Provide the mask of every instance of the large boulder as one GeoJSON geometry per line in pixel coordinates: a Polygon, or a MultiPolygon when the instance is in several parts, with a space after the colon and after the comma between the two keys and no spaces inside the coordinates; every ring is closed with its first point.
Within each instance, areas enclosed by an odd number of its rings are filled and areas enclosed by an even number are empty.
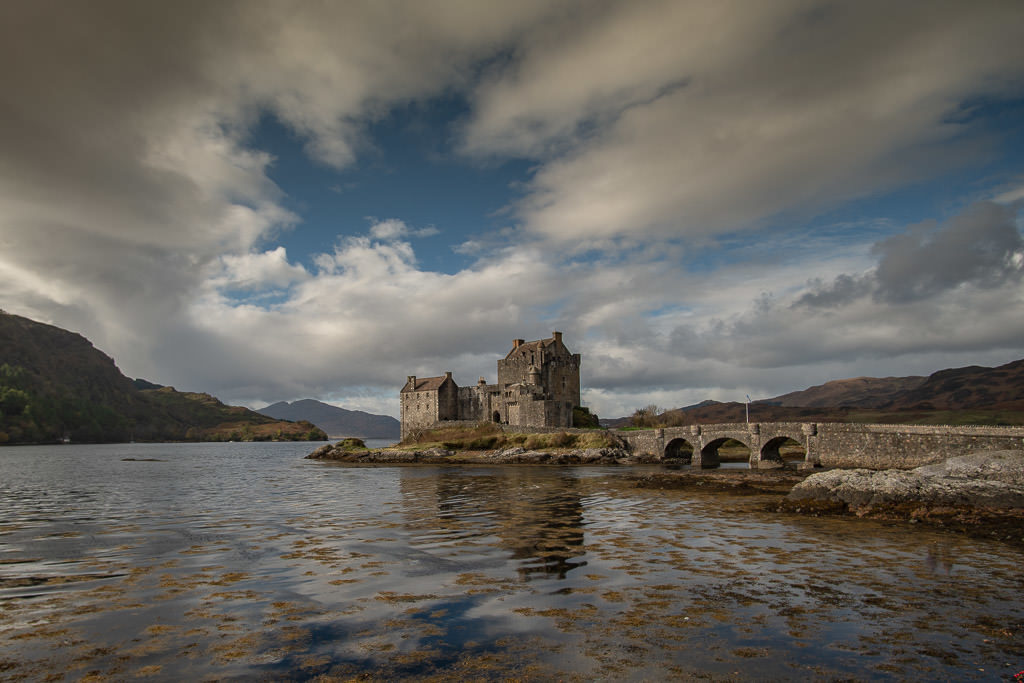
{"type": "Polygon", "coordinates": [[[922,466],[909,471],[897,470],[876,471],[863,469],[835,470],[814,474],[795,486],[788,496],[785,507],[795,510],[808,503],[864,514],[875,510],[914,507],[934,508],[939,507],[999,509],[1024,509],[1024,451],[1009,450],[985,452],[951,458],[942,462],[922,466]]]}

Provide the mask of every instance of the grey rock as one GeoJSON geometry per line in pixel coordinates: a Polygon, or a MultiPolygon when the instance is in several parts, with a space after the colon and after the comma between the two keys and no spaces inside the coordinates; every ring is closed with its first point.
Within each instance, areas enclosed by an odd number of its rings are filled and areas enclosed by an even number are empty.
{"type": "Polygon", "coordinates": [[[951,458],[942,462],[922,466],[909,471],[901,470],[874,471],[865,469],[835,470],[814,474],[795,486],[787,497],[789,501],[812,500],[844,503],[853,511],[869,510],[876,507],[915,503],[931,506],[959,506],[993,508],[1024,508],[1024,451],[991,451],[951,458]]]}

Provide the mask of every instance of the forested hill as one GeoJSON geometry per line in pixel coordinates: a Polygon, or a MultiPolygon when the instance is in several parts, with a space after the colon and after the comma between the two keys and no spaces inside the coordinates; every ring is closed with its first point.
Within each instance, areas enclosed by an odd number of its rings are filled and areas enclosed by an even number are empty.
{"type": "MultiPolygon", "coordinates": [[[[210,440],[325,440],[326,435],[310,423],[276,420],[241,407],[227,406],[208,394],[179,392],[169,387],[142,389],[120,372],[111,358],[94,347],[90,341],[81,335],[0,311],[0,443],[47,443],[68,438],[75,442],[210,440]]],[[[140,386],[155,386],[141,380],[140,386]]]]}

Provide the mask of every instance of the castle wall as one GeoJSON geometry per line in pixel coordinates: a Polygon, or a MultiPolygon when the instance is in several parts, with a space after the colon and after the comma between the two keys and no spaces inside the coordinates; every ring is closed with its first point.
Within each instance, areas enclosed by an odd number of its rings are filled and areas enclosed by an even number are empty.
{"type": "Polygon", "coordinates": [[[459,419],[458,406],[458,388],[454,381],[448,379],[438,390],[438,420],[455,420],[459,419]]]}
{"type": "Polygon", "coordinates": [[[426,381],[417,382],[415,377],[410,377],[409,382],[400,394],[400,417],[402,438],[415,429],[423,429],[439,421],[455,420],[459,418],[458,389],[449,372],[444,377],[430,378],[426,381]],[[420,390],[414,390],[413,386],[419,386],[420,390]]]}
{"type": "Polygon", "coordinates": [[[514,385],[503,392],[505,422],[510,425],[521,426],[554,427],[572,427],[572,405],[552,400],[541,388],[527,385],[514,385]]]}
{"type": "Polygon", "coordinates": [[[571,416],[571,407],[580,405],[580,359],[579,354],[569,354],[566,349],[564,354],[548,354],[550,357],[541,369],[542,373],[542,382],[550,394],[552,399],[559,403],[571,403],[569,410],[571,416]]]}
{"type": "Polygon", "coordinates": [[[534,343],[516,347],[506,358],[497,360],[498,387],[507,387],[514,384],[527,383],[529,366],[541,363],[542,353],[540,349],[526,347],[535,347],[534,343]]]}
{"type": "Polygon", "coordinates": [[[465,421],[494,421],[494,412],[498,411],[501,417],[500,421],[504,420],[504,416],[501,403],[499,399],[500,395],[497,385],[489,384],[477,384],[476,386],[458,387],[458,419],[465,421]]]}
{"type": "Polygon", "coordinates": [[[416,429],[423,429],[433,424],[439,420],[438,413],[438,391],[409,391],[401,394],[400,408],[401,436],[404,440],[408,433],[416,429]]]}

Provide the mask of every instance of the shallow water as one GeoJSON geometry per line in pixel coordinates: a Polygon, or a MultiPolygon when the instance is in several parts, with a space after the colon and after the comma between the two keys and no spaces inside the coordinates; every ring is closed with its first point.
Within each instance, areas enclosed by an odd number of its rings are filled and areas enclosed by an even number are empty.
{"type": "Polygon", "coordinates": [[[1024,668],[1024,553],[1010,546],[912,527],[851,519],[812,519],[761,512],[768,498],[634,488],[640,469],[528,467],[351,467],[302,459],[316,444],[236,443],[29,447],[0,448],[0,679],[249,679],[371,676],[377,678],[667,679],[1004,679],[1024,668]]]}

